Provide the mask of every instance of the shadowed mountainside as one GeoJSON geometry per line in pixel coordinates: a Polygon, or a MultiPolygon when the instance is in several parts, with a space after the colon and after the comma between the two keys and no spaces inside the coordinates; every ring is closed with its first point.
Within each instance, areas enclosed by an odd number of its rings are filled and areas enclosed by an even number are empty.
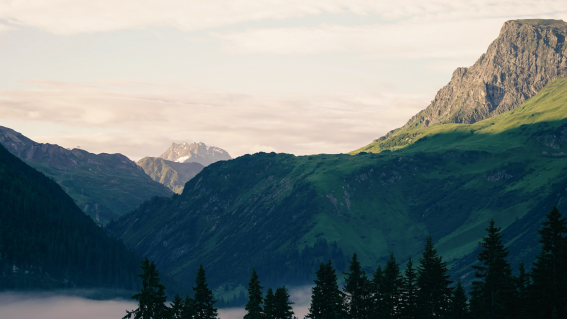
{"type": "Polygon", "coordinates": [[[154,181],[139,167],[125,156],[120,154],[93,154],[77,148],[71,150],[52,144],[37,143],[17,132],[11,129],[0,126],[0,144],[4,145],[10,152],[53,179],[73,198],[78,206],[98,223],[103,225],[112,219],[115,219],[137,207],[145,200],[155,196],[169,196],[173,193],[161,184],[154,181]]]}
{"type": "Polygon", "coordinates": [[[202,164],[195,162],[184,162],[182,163],[165,160],[161,158],[146,157],[135,163],[142,168],[146,174],[150,176],[155,181],[164,185],[174,192],[180,194],[183,190],[185,183],[197,175],[204,167],[202,164]]]}

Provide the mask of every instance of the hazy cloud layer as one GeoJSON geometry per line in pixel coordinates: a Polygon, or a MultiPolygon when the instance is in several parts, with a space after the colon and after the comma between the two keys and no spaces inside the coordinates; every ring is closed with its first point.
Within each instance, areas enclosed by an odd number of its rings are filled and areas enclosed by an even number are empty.
{"type": "Polygon", "coordinates": [[[78,145],[91,152],[122,153],[134,159],[138,159],[144,156],[158,156],[174,141],[200,141],[223,148],[233,156],[262,151],[271,151],[304,154],[348,152],[364,145],[388,131],[401,125],[427,103],[423,97],[403,98],[393,96],[374,94],[351,96],[308,96],[301,98],[292,98],[222,93],[181,86],[152,85],[147,83],[125,82],[78,84],[44,81],[38,83],[40,89],[0,90],[0,112],[5,122],[0,125],[9,126],[13,123],[24,123],[13,128],[40,142],[56,143],[66,147],[74,147],[78,145]],[[57,127],[56,134],[41,133],[41,126],[57,127]],[[122,87],[120,92],[111,90],[107,87],[122,87]]]}
{"type": "Polygon", "coordinates": [[[90,1],[84,0],[13,0],[0,2],[0,18],[12,23],[35,27],[52,32],[65,34],[72,33],[106,31],[129,28],[141,28],[151,26],[170,26],[185,30],[197,30],[250,21],[299,17],[329,13],[352,13],[360,15],[373,14],[387,20],[406,19],[426,21],[457,20],[492,17],[507,17],[538,16],[567,11],[567,3],[562,0],[526,0],[506,1],[484,0],[471,1],[461,0],[435,0],[429,1],[407,0],[392,1],[350,0],[271,0],[264,1],[246,0],[218,0],[214,1],[200,0],[191,1],[173,0],[150,0],[141,2],[130,0],[117,1],[107,0],[90,1]]]}
{"type": "Polygon", "coordinates": [[[405,59],[449,58],[478,57],[497,36],[502,23],[502,19],[487,19],[471,28],[471,22],[465,21],[404,23],[384,25],[348,26],[326,24],[314,27],[260,29],[213,35],[225,41],[225,49],[230,52],[239,53],[298,54],[317,54],[336,51],[344,51],[360,53],[369,58],[388,59],[386,58],[405,59]]]}
{"type": "MultiPolygon", "coordinates": [[[[126,314],[125,310],[132,310],[137,308],[137,303],[134,301],[120,300],[106,300],[102,301],[86,299],[78,296],[61,295],[50,293],[32,293],[28,294],[18,293],[6,292],[0,294],[0,318],[19,319],[74,319],[78,318],[85,319],[117,319],[121,318],[126,314]]],[[[311,286],[303,286],[289,289],[290,295],[290,300],[294,302],[293,309],[297,318],[304,318],[308,311],[311,295],[311,286]]],[[[246,311],[242,308],[225,308],[219,310],[219,319],[242,319],[246,311]]]]}
{"type": "Polygon", "coordinates": [[[80,297],[45,294],[0,293],[0,318],[13,319],[74,319],[78,318],[85,319],[112,319],[121,318],[126,314],[125,309],[131,310],[136,308],[136,303],[130,301],[120,300],[100,301],[85,299],[80,297]]]}

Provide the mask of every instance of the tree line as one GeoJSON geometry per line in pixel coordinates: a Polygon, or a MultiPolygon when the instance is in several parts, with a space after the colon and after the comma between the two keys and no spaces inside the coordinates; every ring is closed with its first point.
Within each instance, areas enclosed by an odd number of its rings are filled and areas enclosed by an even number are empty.
{"type": "MultiPolygon", "coordinates": [[[[473,266],[474,277],[468,295],[460,279],[455,282],[449,280],[447,264],[434,248],[432,236],[427,237],[424,249],[417,266],[409,259],[403,272],[393,253],[383,269],[380,265],[370,277],[363,269],[355,253],[351,259],[349,271],[344,273],[344,286],[339,287],[336,271],[330,259],[327,263],[320,263],[312,291],[311,302],[306,319],[451,319],[540,318],[567,319],[567,219],[554,207],[547,215],[539,231],[542,250],[528,273],[522,262],[515,276],[507,259],[509,252],[502,242],[501,229],[491,220],[480,243],[481,249],[477,256],[478,262],[473,266]]],[[[139,318],[212,319],[218,316],[212,291],[207,288],[204,270],[202,266],[198,270],[194,298],[188,296],[183,300],[177,295],[169,307],[165,305],[166,298],[154,264],[146,259],[143,263],[144,274],[138,275],[143,279],[142,292],[132,297],[139,301],[139,308],[129,313],[123,318],[139,318]]],[[[257,273],[253,269],[248,287],[248,298],[244,319],[295,319],[289,294],[285,286],[277,288],[275,292],[269,288],[264,298],[257,273]]]]}

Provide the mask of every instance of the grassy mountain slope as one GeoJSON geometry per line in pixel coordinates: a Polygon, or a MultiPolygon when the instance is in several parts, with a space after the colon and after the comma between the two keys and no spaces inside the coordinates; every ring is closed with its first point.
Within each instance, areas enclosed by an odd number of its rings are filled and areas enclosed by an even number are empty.
{"type": "Polygon", "coordinates": [[[151,177],[155,181],[164,185],[174,192],[180,194],[183,190],[185,183],[197,175],[204,167],[202,164],[195,162],[185,162],[181,163],[165,160],[161,158],[150,157],[146,157],[135,163],[142,168],[147,175],[151,177]]]}
{"type": "Polygon", "coordinates": [[[52,180],[23,162],[0,145],[0,269],[3,273],[0,277],[0,290],[18,290],[80,288],[116,288],[134,290],[137,286],[136,274],[139,267],[139,257],[126,249],[122,243],[107,236],[101,228],[94,223],[92,219],[79,209],[72,199],[52,180]]]}
{"type": "Polygon", "coordinates": [[[103,225],[112,219],[115,219],[137,207],[145,200],[155,196],[169,196],[173,193],[161,184],[154,181],[139,167],[132,161],[120,154],[95,154],[79,149],[68,150],[57,145],[37,143],[22,135],[8,128],[0,127],[0,144],[4,145],[10,152],[53,179],[73,198],[78,206],[98,223],[103,225]]]}
{"type": "Polygon", "coordinates": [[[258,153],[211,165],[186,184],[183,194],[167,199],[153,199],[109,226],[109,231],[123,239],[127,246],[154,259],[168,273],[180,281],[188,281],[200,262],[206,266],[213,287],[229,282],[233,285],[245,282],[253,266],[274,282],[288,282],[297,271],[297,253],[306,247],[312,246],[321,238],[334,242],[347,254],[358,252],[364,267],[374,268],[385,261],[391,250],[401,259],[419,254],[426,234],[432,234],[439,250],[450,262],[454,272],[466,276],[469,266],[462,263],[472,257],[491,217],[505,229],[515,260],[532,258],[538,246],[536,229],[539,222],[554,204],[567,213],[567,205],[561,199],[566,195],[567,151],[567,80],[561,79],[548,84],[542,91],[515,110],[471,125],[449,124],[414,130],[358,150],[355,155],[332,155],[300,156],[258,153]]]}

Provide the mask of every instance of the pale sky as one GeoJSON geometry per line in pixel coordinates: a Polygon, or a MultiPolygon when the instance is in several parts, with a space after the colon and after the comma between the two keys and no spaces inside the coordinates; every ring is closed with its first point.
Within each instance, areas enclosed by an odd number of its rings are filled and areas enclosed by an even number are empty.
{"type": "Polygon", "coordinates": [[[135,160],[148,156],[159,156],[173,142],[201,142],[223,148],[234,157],[259,151],[292,153],[298,155],[325,153],[345,153],[365,145],[389,131],[403,125],[413,115],[427,106],[441,87],[448,83],[455,67],[472,65],[497,36],[503,23],[511,19],[538,18],[567,19],[567,0],[524,0],[502,1],[480,0],[396,0],[144,0],[0,0],[0,125],[9,127],[37,141],[81,148],[94,153],[121,153],[135,160]]]}

